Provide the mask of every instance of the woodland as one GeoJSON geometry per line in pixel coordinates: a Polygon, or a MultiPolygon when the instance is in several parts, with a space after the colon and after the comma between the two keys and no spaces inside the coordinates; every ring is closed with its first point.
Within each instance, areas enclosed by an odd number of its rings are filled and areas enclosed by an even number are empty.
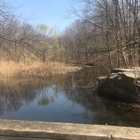
{"type": "Polygon", "coordinates": [[[41,23],[35,27],[27,22],[21,22],[21,16],[12,14],[15,9],[9,4],[4,2],[4,0],[0,0],[0,61],[8,62],[11,61],[17,64],[22,63],[29,65],[35,62],[40,62],[46,65],[50,62],[70,63],[77,64],[90,65],[99,67],[99,66],[103,67],[109,71],[115,68],[121,68],[140,67],[140,0],[73,0],[83,6],[78,10],[73,7],[67,11],[71,15],[78,17],[74,22],[67,27],[65,29],[62,33],[58,33],[53,29],[41,23]]]}

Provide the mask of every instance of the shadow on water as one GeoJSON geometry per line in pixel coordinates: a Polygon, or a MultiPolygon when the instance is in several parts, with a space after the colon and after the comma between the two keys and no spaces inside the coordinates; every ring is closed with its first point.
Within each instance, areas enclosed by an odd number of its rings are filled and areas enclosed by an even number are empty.
{"type": "Polygon", "coordinates": [[[46,79],[0,79],[0,119],[11,119],[39,121],[66,122],[76,123],[95,124],[111,125],[124,126],[133,126],[140,127],[140,114],[137,112],[133,112],[129,110],[122,111],[117,107],[116,102],[103,101],[103,99],[98,97],[96,90],[97,84],[97,77],[99,76],[106,75],[106,71],[102,71],[98,68],[94,68],[90,67],[77,72],[66,75],[59,75],[50,77],[46,79]]]}

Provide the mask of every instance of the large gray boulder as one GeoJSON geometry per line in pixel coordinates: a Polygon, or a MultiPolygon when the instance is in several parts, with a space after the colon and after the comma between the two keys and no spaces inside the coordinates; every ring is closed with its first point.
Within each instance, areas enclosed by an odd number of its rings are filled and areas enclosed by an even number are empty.
{"type": "Polygon", "coordinates": [[[126,101],[135,102],[139,102],[140,104],[140,69],[138,68],[134,68],[132,69],[116,69],[112,70],[112,73],[108,76],[104,78],[105,77],[99,77],[99,81],[98,90],[99,95],[107,96],[111,96],[117,98],[122,99],[126,101]]]}

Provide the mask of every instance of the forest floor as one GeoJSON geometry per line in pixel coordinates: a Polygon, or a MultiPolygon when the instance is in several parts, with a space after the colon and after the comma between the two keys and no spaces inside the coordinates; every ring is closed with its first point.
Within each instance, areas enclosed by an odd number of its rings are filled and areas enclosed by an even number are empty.
{"type": "Polygon", "coordinates": [[[22,62],[16,63],[12,61],[0,61],[0,76],[3,77],[23,77],[28,78],[30,77],[45,78],[51,75],[62,74],[66,74],[66,73],[78,71],[82,69],[83,68],[75,66],[67,65],[65,63],[53,62],[44,63],[40,62],[34,62],[31,64],[25,64],[22,62]]]}

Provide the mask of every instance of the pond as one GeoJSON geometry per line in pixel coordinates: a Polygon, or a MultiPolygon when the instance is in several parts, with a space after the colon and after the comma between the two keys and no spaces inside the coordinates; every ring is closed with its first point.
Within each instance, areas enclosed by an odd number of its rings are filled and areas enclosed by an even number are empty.
{"type": "Polygon", "coordinates": [[[136,113],[131,111],[122,111],[117,108],[112,104],[104,104],[99,96],[98,98],[98,94],[95,89],[97,85],[97,77],[99,76],[106,75],[106,71],[101,68],[95,68],[89,67],[75,73],[70,73],[66,75],[62,75],[52,76],[45,79],[35,79],[37,78],[31,79],[0,79],[0,119],[9,119],[37,121],[56,122],[78,123],[89,124],[115,125],[118,126],[127,126],[140,127],[140,113],[136,113]]]}

